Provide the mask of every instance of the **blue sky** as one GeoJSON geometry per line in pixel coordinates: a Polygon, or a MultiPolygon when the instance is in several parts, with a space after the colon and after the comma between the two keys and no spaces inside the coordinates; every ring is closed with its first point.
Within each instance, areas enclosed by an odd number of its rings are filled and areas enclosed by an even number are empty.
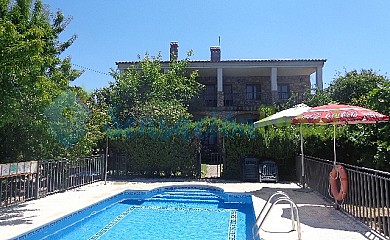
{"type": "Polygon", "coordinates": [[[191,59],[198,60],[208,60],[210,56],[209,47],[217,45],[219,36],[221,37],[221,54],[223,60],[234,59],[327,59],[323,72],[324,84],[326,88],[338,72],[365,69],[372,69],[383,75],[390,76],[390,27],[389,20],[390,0],[358,1],[347,0],[341,1],[331,0],[323,1],[301,0],[290,1],[282,0],[251,0],[239,1],[217,0],[144,0],[140,1],[130,0],[112,0],[108,1],[96,0],[43,0],[53,12],[59,9],[72,20],[60,38],[66,39],[75,33],[79,37],[72,46],[66,50],[63,56],[71,56],[75,68],[82,66],[96,71],[86,70],[82,76],[74,81],[74,85],[81,86],[88,90],[108,86],[108,82],[113,80],[110,76],[102,74],[116,68],[115,61],[136,61],[138,54],[142,56],[147,52],[153,56],[161,52],[163,60],[169,60],[169,42],[179,41],[179,58],[185,58],[187,51],[193,50],[194,54],[191,59]]]}

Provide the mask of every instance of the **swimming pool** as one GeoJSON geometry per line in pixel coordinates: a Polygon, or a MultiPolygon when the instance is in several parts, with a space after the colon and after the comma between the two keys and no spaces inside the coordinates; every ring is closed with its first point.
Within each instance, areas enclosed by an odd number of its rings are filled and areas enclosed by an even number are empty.
{"type": "Polygon", "coordinates": [[[157,188],[149,191],[135,191],[127,190],[119,194],[101,201],[15,238],[16,239],[96,239],[174,239],[240,240],[253,239],[252,232],[252,227],[255,221],[255,215],[251,195],[243,193],[226,193],[220,188],[208,186],[195,186],[177,186],[157,188]]]}

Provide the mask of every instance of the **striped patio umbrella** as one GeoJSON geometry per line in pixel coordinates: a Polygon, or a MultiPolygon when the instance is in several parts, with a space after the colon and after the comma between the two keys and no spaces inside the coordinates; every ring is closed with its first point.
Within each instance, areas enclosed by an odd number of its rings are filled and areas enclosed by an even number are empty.
{"type": "Polygon", "coordinates": [[[335,125],[352,124],[372,124],[376,123],[389,121],[389,117],[385,115],[372,110],[357,106],[346,105],[338,104],[329,104],[321,106],[314,107],[303,113],[291,119],[293,124],[309,124],[328,125],[332,124],[334,127],[334,141],[333,145],[334,151],[334,164],[336,164],[336,155],[335,132],[335,125]]]}

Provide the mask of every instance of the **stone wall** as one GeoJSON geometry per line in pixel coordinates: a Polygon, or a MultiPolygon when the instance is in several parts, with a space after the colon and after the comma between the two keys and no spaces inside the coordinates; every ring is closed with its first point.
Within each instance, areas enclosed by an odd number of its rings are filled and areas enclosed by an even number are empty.
{"type": "Polygon", "coordinates": [[[302,75],[303,76],[279,76],[277,80],[278,82],[278,84],[289,84],[290,92],[304,93],[308,91],[310,91],[311,87],[310,80],[310,76],[306,76],[302,75]]]}
{"type": "MultiPolygon", "coordinates": [[[[259,113],[258,113],[257,108],[262,104],[270,104],[278,101],[278,92],[271,92],[271,80],[270,76],[260,76],[228,77],[224,76],[223,81],[224,85],[232,85],[233,102],[233,106],[224,106],[224,97],[226,93],[216,91],[217,107],[204,109],[199,109],[193,113],[197,118],[201,118],[203,116],[214,116],[223,119],[231,120],[241,118],[258,118],[259,113]],[[261,92],[261,100],[246,100],[246,88],[247,84],[255,84],[260,86],[261,92]]],[[[310,81],[310,76],[278,76],[277,80],[279,84],[288,84],[290,93],[297,93],[301,95],[310,90],[311,86],[310,81]]],[[[206,85],[217,85],[217,77],[198,77],[199,82],[206,85]]]]}
{"type": "MultiPolygon", "coordinates": [[[[271,87],[271,81],[269,76],[249,76],[247,77],[224,77],[223,81],[224,85],[231,84],[233,91],[233,95],[238,99],[236,99],[239,104],[243,106],[248,104],[245,99],[246,87],[247,84],[256,84],[260,85],[261,91],[261,95],[267,98],[272,98],[271,87]]],[[[297,93],[302,94],[311,90],[310,76],[303,76],[278,76],[277,80],[278,84],[288,84],[291,93],[297,93]]],[[[217,80],[216,77],[199,77],[198,81],[203,84],[217,84],[217,80]]],[[[262,99],[263,101],[266,99],[262,99]]]]}

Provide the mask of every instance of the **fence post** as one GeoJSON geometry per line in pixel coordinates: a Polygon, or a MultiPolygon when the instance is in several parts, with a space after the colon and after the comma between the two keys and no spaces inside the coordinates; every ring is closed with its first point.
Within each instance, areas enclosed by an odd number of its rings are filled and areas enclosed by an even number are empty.
{"type": "Polygon", "coordinates": [[[34,198],[37,199],[39,198],[39,191],[40,183],[39,185],[40,179],[40,161],[38,161],[37,166],[36,178],[35,187],[34,194],[34,198]]]}
{"type": "Polygon", "coordinates": [[[107,182],[107,175],[108,159],[108,150],[109,152],[108,145],[109,141],[108,136],[107,134],[106,140],[106,144],[105,159],[104,174],[104,179],[105,183],[104,183],[106,186],[107,182]]]}

